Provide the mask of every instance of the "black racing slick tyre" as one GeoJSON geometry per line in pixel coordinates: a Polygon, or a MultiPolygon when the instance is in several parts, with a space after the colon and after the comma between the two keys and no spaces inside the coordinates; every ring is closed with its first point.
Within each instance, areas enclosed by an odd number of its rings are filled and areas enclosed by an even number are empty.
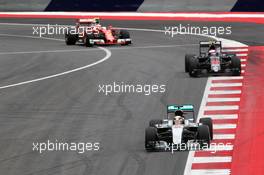
{"type": "Polygon", "coordinates": [[[91,39],[94,39],[94,35],[92,34],[87,34],[84,40],[84,45],[87,47],[93,47],[94,45],[95,44],[91,42],[91,39]]]}
{"type": "Polygon", "coordinates": [[[189,60],[189,69],[188,69],[190,77],[197,77],[198,75],[197,68],[198,70],[199,63],[198,59],[194,57],[191,57],[189,60]]]}
{"type": "Polygon", "coordinates": [[[206,146],[206,144],[209,148],[210,144],[210,134],[209,127],[206,125],[200,125],[199,127],[198,125],[197,134],[197,138],[199,142],[202,146],[206,146]]]}
{"type": "Polygon", "coordinates": [[[186,73],[189,72],[189,63],[191,58],[195,56],[194,54],[186,54],[185,57],[185,71],[186,73]]]}
{"type": "Polygon", "coordinates": [[[233,56],[231,59],[232,71],[234,76],[240,76],[241,74],[241,63],[240,58],[236,57],[238,56],[233,56]]]}
{"type": "Polygon", "coordinates": [[[148,151],[154,151],[155,149],[156,140],[157,141],[158,141],[157,137],[157,133],[156,128],[152,127],[148,127],[147,129],[146,127],[145,134],[145,149],[148,151]]]}
{"type": "Polygon", "coordinates": [[[208,126],[210,134],[210,139],[213,140],[213,123],[211,118],[201,118],[199,122],[199,123],[203,123],[201,124],[208,126]]]}
{"type": "Polygon", "coordinates": [[[78,39],[78,35],[74,34],[66,33],[65,36],[65,41],[66,45],[75,45],[78,39]]]}
{"type": "Polygon", "coordinates": [[[126,39],[130,38],[130,33],[126,30],[120,30],[120,39],[126,39]]]}
{"type": "Polygon", "coordinates": [[[100,32],[96,38],[97,39],[107,40],[106,39],[105,34],[101,32],[100,32]]]}
{"type": "MultiPolygon", "coordinates": [[[[126,30],[120,30],[119,33],[119,39],[130,39],[130,33],[126,30]]],[[[121,44],[123,45],[127,45],[132,44],[131,41],[126,41],[125,44],[121,44]]]]}
{"type": "Polygon", "coordinates": [[[156,124],[162,124],[163,121],[159,119],[153,119],[155,120],[150,120],[149,125],[151,127],[155,127],[156,124]]]}

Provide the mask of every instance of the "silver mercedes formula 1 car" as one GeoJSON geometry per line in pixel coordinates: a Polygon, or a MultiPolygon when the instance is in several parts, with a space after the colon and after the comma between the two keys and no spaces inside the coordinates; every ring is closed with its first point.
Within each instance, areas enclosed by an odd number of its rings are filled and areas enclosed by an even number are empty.
{"type": "Polygon", "coordinates": [[[211,118],[200,118],[199,122],[195,122],[194,108],[193,105],[186,104],[182,105],[167,105],[167,117],[164,119],[158,119],[150,121],[148,126],[145,131],[145,149],[148,151],[160,150],[175,146],[183,145],[187,145],[189,143],[197,143],[197,144],[210,146],[210,142],[213,138],[213,127],[211,118]]]}

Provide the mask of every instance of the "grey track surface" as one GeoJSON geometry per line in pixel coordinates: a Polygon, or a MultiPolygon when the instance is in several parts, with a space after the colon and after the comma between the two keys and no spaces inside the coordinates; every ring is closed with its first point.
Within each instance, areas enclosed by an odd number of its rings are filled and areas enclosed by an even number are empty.
{"type": "MultiPolygon", "coordinates": [[[[144,130],[150,119],[164,117],[166,103],[193,103],[198,110],[207,78],[192,79],[184,71],[184,54],[188,52],[192,53],[197,51],[197,47],[189,46],[205,38],[181,35],[171,38],[162,33],[135,31],[130,31],[135,44],[127,47],[105,47],[113,52],[111,58],[104,62],[91,68],[60,77],[26,85],[0,90],[0,155],[0,174],[11,175],[63,175],[101,175],[105,174],[112,175],[158,175],[162,174],[175,175],[182,175],[185,165],[188,152],[178,152],[174,154],[162,152],[148,153],[144,152],[144,130]],[[113,81],[134,84],[167,84],[167,91],[163,94],[155,94],[148,96],[124,93],[106,96],[98,92],[97,85],[113,83],[113,81]],[[73,152],[48,152],[41,154],[32,151],[32,142],[47,142],[47,140],[56,141],[75,142],[100,142],[100,150],[96,152],[91,151],[80,154],[73,152]],[[157,48],[140,48],[140,47],[164,45],[180,45],[184,46],[157,48]]],[[[25,51],[83,49],[79,52],[0,55],[0,86],[27,80],[61,72],[88,64],[104,57],[105,53],[101,50],[85,48],[81,46],[66,46],[64,42],[16,37],[0,36],[1,40],[0,54],[4,52],[25,51]]],[[[125,27],[148,28],[162,29],[164,25],[173,25],[175,22],[133,21],[107,21],[113,25],[125,27]]],[[[0,34],[32,35],[32,26],[15,26],[0,24],[0,34]]],[[[2,22],[49,23],[59,23],[59,21],[31,20],[10,20],[2,20],[2,22]]],[[[255,26],[260,32],[262,27],[255,26]]],[[[250,40],[248,37],[240,40],[250,40]]],[[[65,20],[64,24],[70,22],[65,20]]]]}

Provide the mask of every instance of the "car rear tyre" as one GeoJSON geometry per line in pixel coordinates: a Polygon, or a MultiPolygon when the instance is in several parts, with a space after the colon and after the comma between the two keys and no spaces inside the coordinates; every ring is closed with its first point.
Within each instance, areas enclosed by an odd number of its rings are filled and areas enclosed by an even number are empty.
{"type": "Polygon", "coordinates": [[[185,57],[185,71],[186,73],[189,72],[189,63],[191,58],[195,56],[196,55],[190,54],[186,54],[185,57]]]}
{"type": "Polygon", "coordinates": [[[188,69],[190,77],[197,77],[198,75],[197,68],[198,70],[198,65],[199,63],[197,58],[193,57],[192,56],[189,60],[189,69],[188,69]]]}
{"type": "Polygon", "coordinates": [[[234,77],[235,76],[240,76],[241,74],[241,61],[240,60],[237,56],[233,56],[231,59],[232,69],[234,77]]]}
{"type": "Polygon", "coordinates": [[[202,146],[206,146],[207,145],[209,149],[210,143],[210,134],[209,127],[206,125],[201,125],[197,127],[199,128],[197,130],[198,136],[198,140],[202,146]]]}
{"type": "Polygon", "coordinates": [[[151,127],[155,127],[156,124],[162,124],[163,121],[159,119],[153,119],[155,120],[151,120],[149,123],[150,128],[151,127]]]}
{"type": "Polygon", "coordinates": [[[147,129],[146,127],[145,134],[145,149],[148,151],[154,151],[155,149],[155,143],[157,140],[157,133],[156,128],[152,127],[148,127],[147,129]]]}
{"type": "Polygon", "coordinates": [[[105,34],[102,32],[101,32],[97,35],[99,36],[95,39],[100,39],[105,40],[105,34]]]}
{"type": "Polygon", "coordinates": [[[199,123],[203,123],[201,124],[208,126],[210,134],[210,139],[213,140],[213,126],[212,119],[210,118],[201,118],[199,122],[199,123]]]}
{"type": "Polygon", "coordinates": [[[67,33],[65,35],[65,41],[66,45],[75,45],[78,39],[78,35],[67,33]]]}

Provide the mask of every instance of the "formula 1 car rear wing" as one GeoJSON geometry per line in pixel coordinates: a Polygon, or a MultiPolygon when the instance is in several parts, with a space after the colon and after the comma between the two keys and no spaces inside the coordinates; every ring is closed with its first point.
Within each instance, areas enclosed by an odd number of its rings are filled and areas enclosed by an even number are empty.
{"type": "Polygon", "coordinates": [[[220,47],[221,49],[222,45],[222,42],[220,41],[200,41],[200,47],[210,47],[213,43],[216,47],[220,47]]]}
{"type": "Polygon", "coordinates": [[[173,113],[178,110],[180,110],[184,112],[194,112],[194,106],[190,104],[186,104],[180,105],[175,104],[171,105],[167,105],[167,113],[173,113]]]}
{"type": "Polygon", "coordinates": [[[79,18],[81,19],[77,19],[77,23],[92,23],[99,24],[100,22],[100,18],[79,18]]]}

